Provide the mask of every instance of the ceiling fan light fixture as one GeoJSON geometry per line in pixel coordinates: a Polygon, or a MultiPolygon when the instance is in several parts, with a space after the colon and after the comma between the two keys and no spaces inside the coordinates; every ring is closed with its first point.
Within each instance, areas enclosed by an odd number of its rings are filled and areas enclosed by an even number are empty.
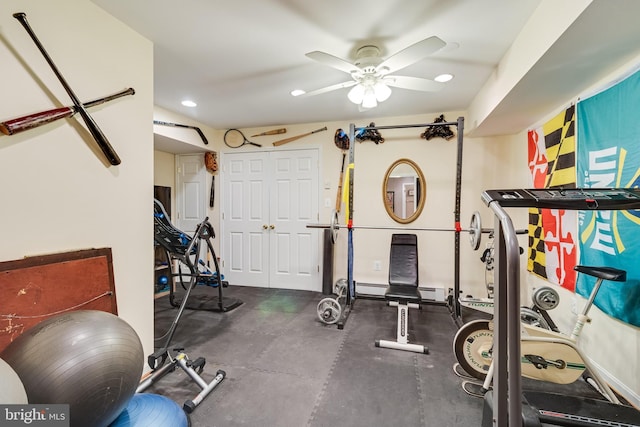
{"type": "Polygon", "coordinates": [[[361,104],[363,101],[365,93],[365,87],[361,84],[357,84],[350,90],[347,96],[350,101],[355,104],[361,104]]]}
{"type": "Polygon", "coordinates": [[[192,108],[198,106],[196,105],[198,104],[191,100],[183,100],[181,103],[182,105],[186,107],[190,107],[192,108]]]}
{"type": "Polygon", "coordinates": [[[379,102],[383,102],[388,99],[392,92],[390,87],[383,83],[379,81],[373,87],[373,89],[375,93],[376,100],[379,102]]]}
{"type": "Polygon", "coordinates": [[[369,86],[365,88],[364,92],[364,96],[362,102],[362,107],[365,108],[375,108],[377,105],[377,100],[376,93],[373,87],[369,86]]]}
{"type": "Polygon", "coordinates": [[[307,92],[301,89],[295,89],[291,91],[290,94],[295,97],[302,95],[306,93],[307,92]]]}

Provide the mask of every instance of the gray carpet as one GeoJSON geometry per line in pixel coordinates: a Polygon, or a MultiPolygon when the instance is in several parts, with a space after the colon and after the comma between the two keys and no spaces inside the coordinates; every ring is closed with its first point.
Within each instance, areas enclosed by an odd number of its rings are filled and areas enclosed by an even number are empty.
{"type": "MultiPolygon", "coordinates": [[[[190,415],[191,425],[211,427],[234,426],[276,426],[280,427],[323,426],[479,426],[482,412],[482,400],[468,396],[460,389],[460,380],[452,371],[453,360],[452,341],[456,328],[448,309],[437,305],[425,305],[422,310],[410,310],[409,341],[428,345],[430,354],[420,354],[374,347],[375,339],[395,339],[397,311],[379,300],[358,299],[343,329],[321,323],[316,316],[316,307],[323,295],[311,292],[231,286],[224,289],[227,296],[241,299],[245,303],[230,312],[220,313],[204,310],[186,310],[170,347],[183,347],[190,358],[205,357],[207,362],[202,377],[208,383],[220,369],[226,372],[226,378],[190,415]]],[[[200,388],[181,370],[177,368],[145,391],[166,396],[181,404],[199,394],[200,388]]],[[[164,297],[156,300],[156,336],[163,336],[177,312],[164,297]]],[[[205,297],[218,295],[216,290],[201,286],[188,303],[202,307],[212,306],[205,297]]]]}

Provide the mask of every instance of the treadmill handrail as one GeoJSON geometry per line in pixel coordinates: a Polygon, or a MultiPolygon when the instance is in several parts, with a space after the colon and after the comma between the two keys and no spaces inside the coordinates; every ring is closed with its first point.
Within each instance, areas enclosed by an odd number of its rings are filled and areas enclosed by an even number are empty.
{"type": "MultiPolygon", "coordinates": [[[[503,423],[497,422],[500,426],[508,419],[508,426],[522,427],[522,405],[521,398],[522,390],[520,354],[520,323],[519,310],[512,310],[512,306],[519,307],[520,293],[520,267],[519,252],[520,248],[517,238],[517,234],[510,217],[502,206],[494,201],[489,201],[488,206],[494,213],[499,222],[496,226],[500,228],[496,233],[498,237],[502,236],[503,242],[499,237],[495,242],[498,252],[500,249],[500,245],[504,245],[504,252],[506,256],[506,270],[499,265],[496,269],[498,286],[496,303],[507,302],[507,332],[507,365],[508,376],[497,374],[495,378],[496,383],[493,388],[503,387],[504,391],[505,381],[508,381],[507,393],[508,403],[508,413],[500,402],[498,393],[494,393],[494,414],[499,421],[502,417],[503,423]],[[506,289],[500,289],[501,277],[501,271],[506,271],[506,289]],[[502,290],[506,290],[506,296],[501,295],[502,290]]],[[[499,318],[499,310],[496,310],[496,317],[497,329],[503,319],[499,318]]],[[[494,351],[494,359],[504,356],[494,351]]],[[[497,334],[494,339],[502,339],[497,334]]],[[[498,256],[497,263],[501,262],[498,256]]]]}

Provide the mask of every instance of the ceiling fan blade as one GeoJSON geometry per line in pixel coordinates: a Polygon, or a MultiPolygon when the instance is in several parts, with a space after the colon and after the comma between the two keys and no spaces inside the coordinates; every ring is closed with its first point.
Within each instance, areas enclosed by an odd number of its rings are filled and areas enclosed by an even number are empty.
{"type": "Polygon", "coordinates": [[[299,97],[304,97],[313,96],[325,93],[336,90],[353,86],[358,83],[355,81],[349,81],[341,83],[322,88],[299,95],[299,97]]]}
{"type": "Polygon", "coordinates": [[[349,74],[353,72],[358,71],[358,67],[342,59],[324,52],[318,51],[314,51],[306,54],[307,57],[323,64],[339,70],[349,74]]]}
{"type": "Polygon", "coordinates": [[[385,76],[382,80],[382,82],[389,86],[412,90],[430,92],[440,91],[444,86],[444,84],[432,80],[406,76],[385,76]]]}
{"type": "Polygon", "coordinates": [[[433,36],[416,43],[400,51],[388,58],[378,65],[377,70],[382,74],[388,74],[408,66],[432,54],[446,46],[445,42],[436,36],[433,36]]]}

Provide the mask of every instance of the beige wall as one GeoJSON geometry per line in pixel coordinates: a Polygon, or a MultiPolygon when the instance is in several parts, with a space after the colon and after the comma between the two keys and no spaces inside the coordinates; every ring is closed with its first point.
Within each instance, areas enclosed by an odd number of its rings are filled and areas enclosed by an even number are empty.
{"type": "Polygon", "coordinates": [[[3,0],[0,17],[0,63],[2,67],[0,117],[4,120],[57,107],[71,105],[69,97],[23,28],[11,15],[16,12],[25,12],[32,28],[75,93],[83,102],[133,87],[137,94],[92,109],[90,113],[122,159],[121,166],[109,166],[79,118],[66,119],[11,136],[0,135],[0,237],[0,261],[6,261],[32,255],[107,247],[112,249],[115,280],[119,315],[133,326],[142,340],[145,353],[153,351],[153,273],[152,218],[149,213],[152,200],[153,166],[152,116],[153,112],[153,45],[87,0],[62,0],[54,2],[31,0],[3,0]]]}

